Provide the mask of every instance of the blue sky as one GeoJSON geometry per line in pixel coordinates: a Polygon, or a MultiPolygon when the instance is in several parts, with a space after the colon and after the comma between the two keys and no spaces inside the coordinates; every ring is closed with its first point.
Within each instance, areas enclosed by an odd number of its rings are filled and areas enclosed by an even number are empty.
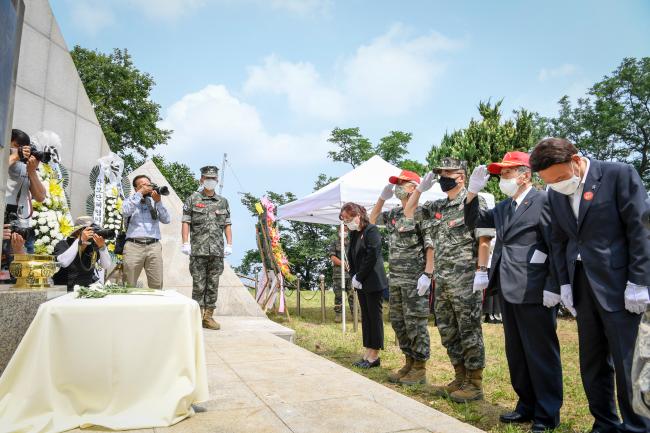
{"type": "Polygon", "coordinates": [[[183,161],[195,170],[209,163],[219,165],[224,151],[230,155],[232,169],[227,169],[224,194],[230,201],[234,219],[235,252],[231,262],[237,265],[245,249],[254,248],[253,222],[239,202],[238,192],[291,191],[300,196],[309,193],[317,174],[340,175],[349,168],[326,159],[328,132],[335,127],[357,127],[374,142],[393,129],[412,132],[411,157],[422,161],[432,144],[438,143],[445,132],[465,126],[476,113],[478,101],[503,99],[506,115],[519,106],[548,115],[555,115],[557,99],[566,94],[575,99],[597,80],[614,70],[623,58],[650,56],[650,2],[643,0],[615,1],[593,0],[571,1],[455,1],[211,0],[54,0],[50,1],[69,48],[76,44],[106,52],[114,48],[128,48],[138,68],[153,75],[157,84],[151,98],[162,105],[163,125],[175,131],[169,145],[157,150],[171,160],[183,161]]]}

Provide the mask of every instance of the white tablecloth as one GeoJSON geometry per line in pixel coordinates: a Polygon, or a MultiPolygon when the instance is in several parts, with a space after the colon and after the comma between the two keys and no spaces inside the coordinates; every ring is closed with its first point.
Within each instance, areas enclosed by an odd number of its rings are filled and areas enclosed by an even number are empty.
{"type": "Polygon", "coordinates": [[[134,429],[172,425],[193,414],[191,404],[209,399],[200,312],[197,302],[173,291],[164,291],[162,295],[119,295],[98,299],[76,299],[72,293],[42,304],[36,316],[0,379],[0,433],[57,433],[83,426],[95,425],[112,429],[134,429]]]}

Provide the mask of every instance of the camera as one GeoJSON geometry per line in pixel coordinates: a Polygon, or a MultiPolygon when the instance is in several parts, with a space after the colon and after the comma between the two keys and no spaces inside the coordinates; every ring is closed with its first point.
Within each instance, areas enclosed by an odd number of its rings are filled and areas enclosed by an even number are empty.
{"type": "MultiPolygon", "coordinates": [[[[39,151],[34,145],[30,145],[30,155],[35,157],[39,161],[46,164],[51,161],[52,155],[49,151],[39,151]]],[[[22,146],[18,150],[19,157],[21,162],[26,163],[28,160],[23,153],[22,146]]]]}
{"type": "Polygon", "coordinates": [[[105,229],[99,226],[99,225],[94,224],[90,226],[92,228],[93,232],[99,236],[100,236],[106,240],[111,240],[115,238],[116,234],[115,230],[111,229],[105,229]]]}
{"type": "Polygon", "coordinates": [[[19,218],[15,212],[12,212],[7,215],[7,224],[9,224],[10,228],[12,234],[15,233],[19,235],[26,241],[35,237],[35,232],[34,228],[30,227],[28,220],[23,219],[19,218]]]}
{"type": "Polygon", "coordinates": [[[153,183],[151,185],[152,189],[160,195],[163,196],[168,196],[170,193],[169,188],[166,186],[158,186],[157,184],[153,183]]]}

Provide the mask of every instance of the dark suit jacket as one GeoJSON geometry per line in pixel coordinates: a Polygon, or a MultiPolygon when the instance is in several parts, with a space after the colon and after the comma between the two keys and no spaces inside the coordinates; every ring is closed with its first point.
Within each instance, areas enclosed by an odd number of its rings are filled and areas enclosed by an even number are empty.
{"type": "Polygon", "coordinates": [[[362,288],[363,292],[371,292],[382,291],[389,286],[385,273],[382,252],[382,242],[378,227],[372,224],[368,224],[363,231],[351,231],[347,255],[349,261],[350,271],[350,275],[355,276],[358,281],[362,283],[362,288]]]}
{"type": "Polygon", "coordinates": [[[646,210],[646,191],[638,173],[631,165],[613,162],[604,162],[592,159],[581,199],[577,223],[571,207],[570,197],[554,191],[548,191],[552,215],[552,254],[560,285],[573,283],[577,256],[580,254],[586,275],[600,305],[608,312],[624,310],[624,292],[627,281],[645,286],[650,286],[650,241],[641,222],[641,216],[646,210]]]}
{"type": "Polygon", "coordinates": [[[512,200],[509,198],[497,204],[494,209],[480,210],[477,198],[464,208],[466,225],[472,230],[477,227],[496,228],[496,241],[491,263],[488,287],[488,293],[500,290],[504,298],[510,303],[521,304],[542,303],[544,290],[560,293],[559,286],[554,277],[549,250],[551,233],[550,214],[546,193],[533,188],[527,194],[510,221],[506,224],[505,217],[512,200]],[[543,263],[530,263],[536,250],[548,257],[543,263]]]}

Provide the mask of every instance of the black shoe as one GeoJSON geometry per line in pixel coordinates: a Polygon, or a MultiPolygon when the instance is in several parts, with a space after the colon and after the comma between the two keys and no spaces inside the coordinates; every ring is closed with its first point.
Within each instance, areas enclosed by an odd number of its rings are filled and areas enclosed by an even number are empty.
{"type": "Polygon", "coordinates": [[[552,431],[558,426],[552,426],[541,423],[534,423],[531,429],[531,433],[543,433],[548,431],[552,431]]]}
{"type": "Polygon", "coordinates": [[[501,414],[499,418],[500,422],[508,424],[513,423],[524,423],[532,421],[532,417],[529,417],[522,415],[516,411],[508,412],[507,413],[501,414]]]}
{"type": "Polygon", "coordinates": [[[371,362],[367,361],[369,360],[364,361],[364,363],[359,366],[360,368],[364,369],[368,369],[381,366],[380,365],[380,358],[377,358],[375,361],[371,362]]]}
{"type": "Polygon", "coordinates": [[[362,367],[360,366],[367,362],[365,359],[362,358],[352,364],[353,366],[358,367],[362,367]]]}

